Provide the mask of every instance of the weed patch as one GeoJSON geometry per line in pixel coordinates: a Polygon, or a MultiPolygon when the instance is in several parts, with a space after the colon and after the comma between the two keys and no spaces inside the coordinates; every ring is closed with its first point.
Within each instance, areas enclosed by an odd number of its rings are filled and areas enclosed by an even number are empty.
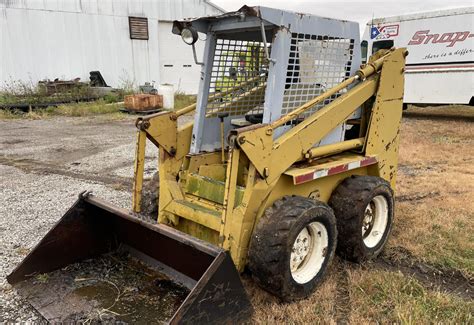
{"type": "MultiPolygon", "coordinates": [[[[57,116],[79,117],[94,116],[103,116],[109,119],[124,119],[131,115],[122,113],[120,110],[123,106],[123,104],[114,102],[118,97],[109,97],[111,96],[116,96],[112,94],[110,96],[96,101],[88,102],[83,102],[67,104],[63,104],[58,106],[50,106],[46,108],[39,108],[23,112],[18,110],[0,109],[0,120],[15,119],[42,119],[57,116]]],[[[175,97],[175,109],[179,109],[194,104],[197,96],[180,94],[178,93],[175,97]]],[[[119,96],[123,95],[115,95],[119,96]]]]}
{"type": "Polygon", "coordinates": [[[196,96],[192,95],[185,95],[187,94],[177,92],[175,95],[174,101],[175,103],[175,110],[188,106],[195,103],[196,101],[196,96]]]}

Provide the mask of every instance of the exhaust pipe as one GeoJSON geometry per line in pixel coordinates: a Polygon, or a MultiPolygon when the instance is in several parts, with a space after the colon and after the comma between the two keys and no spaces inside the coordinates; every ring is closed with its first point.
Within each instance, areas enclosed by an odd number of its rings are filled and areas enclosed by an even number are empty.
{"type": "Polygon", "coordinates": [[[252,307],[229,253],[222,249],[166,226],[145,221],[123,209],[116,208],[104,201],[83,193],[76,202],[7,278],[8,282],[37,310],[50,322],[63,322],[93,320],[134,322],[138,321],[178,323],[226,323],[243,322],[249,319],[252,313],[252,307]]]}

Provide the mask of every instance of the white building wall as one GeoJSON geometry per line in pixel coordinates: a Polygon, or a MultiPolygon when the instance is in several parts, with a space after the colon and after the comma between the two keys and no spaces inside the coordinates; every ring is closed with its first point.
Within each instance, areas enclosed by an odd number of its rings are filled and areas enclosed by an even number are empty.
{"type": "MultiPolygon", "coordinates": [[[[201,66],[196,64],[192,52],[192,47],[186,44],[182,41],[180,35],[171,34],[172,22],[159,21],[159,27],[160,63],[160,82],[174,85],[176,91],[197,94],[199,85],[201,66]]],[[[203,61],[204,41],[197,41],[195,45],[199,63],[203,61]]],[[[199,36],[205,38],[205,34],[199,36]]]]}
{"type": "Polygon", "coordinates": [[[190,47],[182,48],[179,37],[172,34],[170,21],[187,17],[219,14],[221,11],[206,1],[196,0],[0,0],[0,34],[1,38],[0,59],[0,81],[19,80],[36,82],[48,78],[72,79],[78,77],[85,81],[89,79],[89,71],[99,70],[108,84],[114,87],[120,87],[127,83],[133,82],[135,86],[154,79],[157,83],[182,81],[174,87],[189,93],[196,92],[199,79],[199,66],[195,65],[190,47]],[[149,40],[130,40],[128,16],[148,17],[149,40]],[[160,75],[164,68],[161,57],[163,52],[167,62],[171,58],[176,58],[176,66],[191,63],[193,68],[177,71],[185,75],[171,78],[169,74],[160,75]]]}

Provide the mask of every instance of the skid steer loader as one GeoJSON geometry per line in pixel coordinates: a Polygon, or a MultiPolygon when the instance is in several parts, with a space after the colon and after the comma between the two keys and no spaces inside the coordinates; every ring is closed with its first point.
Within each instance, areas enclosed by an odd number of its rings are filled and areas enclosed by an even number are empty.
{"type": "Polygon", "coordinates": [[[83,193],[74,205],[8,277],[8,282],[50,321],[106,320],[183,323],[216,323],[244,321],[250,317],[252,308],[238,275],[246,268],[262,288],[286,301],[307,298],[324,278],[335,252],[348,259],[359,262],[376,257],[385,245],[393,223],[395,185],[404,78],[405,49],[380,50],[364,65],[360,67],[359,26],[355,23],[261,7],[246,7],[223,15],[174,22],[173,32],[194,48],[195,41],[206,39],[197,103],[188,107],[138,118],[132,212],[118,209],[88,193],[83,193]],[[159,184],[156,188],[158,211],[151,222],[141,214],[145,150],[147,140],[159,148],[159,184]],[[194,122],[180,123],[179,117],[194,112],[194,122]]]}

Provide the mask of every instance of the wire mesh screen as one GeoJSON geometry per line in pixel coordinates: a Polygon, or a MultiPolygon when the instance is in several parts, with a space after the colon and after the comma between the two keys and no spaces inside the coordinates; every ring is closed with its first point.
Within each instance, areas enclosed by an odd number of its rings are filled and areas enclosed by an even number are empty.
{"type": "MultiPolygon", "coordinates": [[[[290,54],[283,99],[282,115],[285,115],[317,96],[323,93],[344,80],[350,75],[351,66],[354,47],[354,39],[335,38],[326,36],[293,33],[291,41],[290,54]]],[[[321,103],[316,105],[301,116],[305,118],[336,98],[346,90],[344,90],[321,103]]]]}
{"type": "Polygon", "coordinates": [[[208,103],[206,111],[206,117],[215,117],[220,113],[227,113],[231,116],[243,115],[247,113],[258,114],[263,112],[263,107],[266,82],[268,74],[268,63],[266,62],[263,43],[237,40],[217,39],[211,74],[210,85],[210,96],[213,96],[208,103]]]}

